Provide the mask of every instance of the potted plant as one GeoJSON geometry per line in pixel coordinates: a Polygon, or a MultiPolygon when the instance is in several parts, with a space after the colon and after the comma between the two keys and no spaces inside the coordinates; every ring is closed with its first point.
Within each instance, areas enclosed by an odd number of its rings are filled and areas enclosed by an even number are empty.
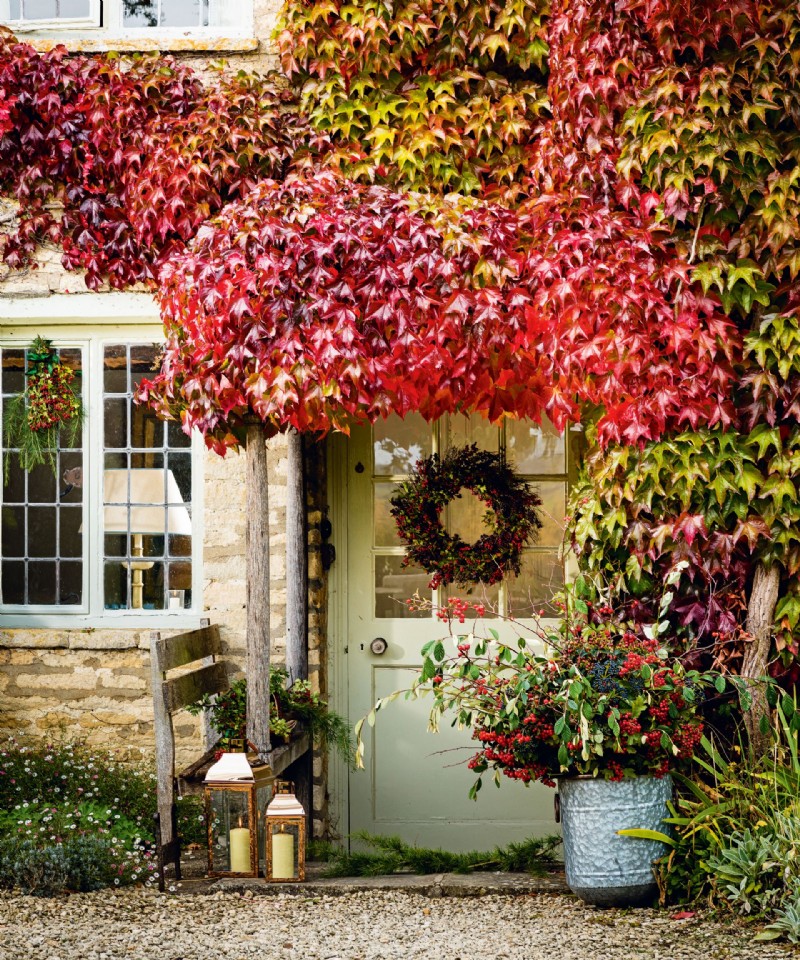
{"type": "MultiPolygon", "coordinates": [[[[311,687],[307,680],[297,680],[290,684],[287,671],[273,666],[270,670],[270,732],[275,739],[288,742],[297,729],[307,730],[316,744],[335,749],[350,763],[354,758],[354,747],[350,726],[344,718],[329,709],[327,703],[311,687]]],[[[205,696],[189,707],[189,712],[195,715],[206,710],[211,725],[220,735],[221,747],[227,750],[245,750],[247,684],[245,678],[233,682],[227,691],[213,698],[205,696]]]]}
{"type": "MultiPolygon", "coordinates": [[[[502,777],[559,787],[567,883],[574,892],[588,902],[610,905],[634,904],[651,898],[657,892],[651,865],[665,850],[659,839],[634,839],[618,834],[623,829],[662,831],[672,790],[670,771],[690,760],[705,726],[699,711],[709,689],[724,690],[727,682],[721,676],[688,669],[663,646],[661,624],[640,625],[617,619],[610,605],[594,605],[592,610],[572,592],[564,605],[568,613],[557,628],[505,643],[493,628],[477,634],[482,607],[453,597],[437,615],[451,627],[451,636],[425,645],[421,672],[405,696],[432,694],[431,725],[436,730],[443,715],[454,714],[454,723],[469,728],[480,747],[467,765],[479,775],[470,792],[476,797],[484,774],[491,771],[499,786],[502,777]],[[462,633],[459,628],[469,616],[475,616],[472,632],[462,633]]],[[[376,704],[376,710],[403,694],[401,690],[376,704]]]]}

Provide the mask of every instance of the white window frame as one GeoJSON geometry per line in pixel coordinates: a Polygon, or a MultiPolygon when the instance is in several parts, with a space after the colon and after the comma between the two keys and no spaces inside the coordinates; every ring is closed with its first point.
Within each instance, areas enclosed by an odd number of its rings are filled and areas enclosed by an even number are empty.
{"type": "Polygon", "coordinates": [[[101,0],[90,0],[90,9],[89,16],[84,18],[70,18],[62,17],[47,19],[30,19],[24,18],[14,20],[10,18],[10,5],[9,0],[0,0],[0,22],[21,33],[42,29],[76,30],[100,27],[101,19],[101,0]]]}
{"type": "MultiPolygon", "coordinates": [[[[0,626],[12,628],[50,627],[72,629],[84,627],[111,628],[190,628],[199,626],[203,615],[203,465],[204,443],[196,431],[189,448],[192,458],[192,607],[178,610],[107,610],[104,606],[103,470],[104,466],[103,405],[103,350],[106,345],[126,343],[157,343],[163,341],[163,328],[150,320],[156,309],[149,295],[89,294],[46,298],[51,301],[84,301],[85,309],[98,314],[105,307],[105,315],[95,323],[72,322],[62,317],[58,323],[50,317],[35,325],[24,322],[0,332],[0,346],[20,349],[28,346],[37,334],[53,341],[56,347],[81,348],[83,352],[85,422],[83,430],[84,475],[83,522],[84,535],[83,556],[83,603],[72,606],[7,605],[0,607],[0,626]],[[122,308],[123,323],[116,319],[108,301],[113,301],[122,308]],[[124,317],[126,310],[132,302],[134,316],[124,317]]],[[[24,302],[9,305],[15,312],[36,314],[36,307],[24,302]]],[[[45,308],[49,314],[58,307],[50,303],[45,308]]],[[[0,503],[2,507],[4,488],[0,483],[0,503]]]]}
{"type": "Polygon", "coordinates": [[[106,36],[132,40],[212,38],[216,37],[249,38],[254,36],[254,0],[226,0],[239,13],[236,24],[224,25],[169,27],[124,27],[123,22],[123,0],[91,0],[91,13],[89,18],[34,20],[10,20],[8,0],[0,0],[0,24],[8,26],[22,35],[63,33],[67,40],[106,36]]]}

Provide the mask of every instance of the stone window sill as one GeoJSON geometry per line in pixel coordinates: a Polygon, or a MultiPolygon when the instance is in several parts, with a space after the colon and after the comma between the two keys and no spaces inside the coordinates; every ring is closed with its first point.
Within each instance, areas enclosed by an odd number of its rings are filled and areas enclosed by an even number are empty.
{"type": "Polygon", "coordinates": [[[200,52],[213,51],[234,53],[256,51],[259,47],[259,40],[254,37],[162,37],[101,36],[76,38],[67,37],[30,39],[24,35],[20,35],[19,40],[29,45],[39,52],[47,52],[59,45],[65,45],[70,52],[88,53],[113,51],[124,52],[200,52]]]}

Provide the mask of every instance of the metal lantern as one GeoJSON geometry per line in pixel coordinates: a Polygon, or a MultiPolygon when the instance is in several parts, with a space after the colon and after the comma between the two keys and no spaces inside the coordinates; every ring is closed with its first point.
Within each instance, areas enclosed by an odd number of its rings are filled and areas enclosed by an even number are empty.
{"type": "Polygon", "coordinates": [[[293,792],[293,784],[276,781],[274,797],[267,808],[265,820],[266,844],[266,880],[273,882],[301,881],[305,879],[305,860],[306,814],[293,792]]]}
{"type": "Polygon", "coordinates": [[[205,778],[204,789],[206,819],[208,835],[208,875],[212,877],[227,876],[256,877],[265,869],[265,858],[263,813],[271,795],[273,776],[269,766],[259,764],[255,756],[250,757],[243,753],[225,753],[209,770],[205,778]]]}

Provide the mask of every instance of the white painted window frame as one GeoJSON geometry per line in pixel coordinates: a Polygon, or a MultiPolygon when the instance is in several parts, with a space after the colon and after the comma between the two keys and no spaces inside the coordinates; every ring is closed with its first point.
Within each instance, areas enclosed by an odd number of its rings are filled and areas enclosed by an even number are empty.
{"type": "Polygon", "coordinates": [[[101,21],[101,0],[90,0],[90,9],[89,16],[84,18],[68,18],[64,17],[47,19],[20,19],[14,20],[10,18],[10,5],[9,0],[0,0],[0,22],[21,33],[42,29],[75,30],[99,28],[101,21]]]}
{"type": "Polygon", "coordinates": [[[155,27],[132,28],[123,26],[123,0],[91,0],[91,14],[89,18],[74,19],[26,20],[11,20],[8,0],[0,0],[0,24],[8,26],[22,35],[29,36],[42,32],[64,34],[66,39],[81,39],[108,35],[116,38],[135,40],[204,38],[213,37],[248,38],[254,35],[254,0],[225,0],[229,5],[235,7],[239,15],[236,22],[229,25],[221,24],[167,28],[155,27]]]}
{"type": "MultiPolygon", "coordinates": [[[[154,343],[163,341],[163,329],[157,318],[157,310],[151,296],[132,294],[91,294],[87,295],[58,295],[3,304],[4,321],[0,336],[0,346],[18,348],[28,346],[36,334],[52,340],[55,345],[83,349],[85,422],[83,439],[84,474],[83,529],[88,532],[83,543],[83,604],[74,606],[30,606],[8,605],[0,607],[0,627],[77,629],[82,628],[192,628],[200,625],[203,608],[203,465],[204,443],[197,432],[192,436],[192,607],[179,610],[104,610],[102,500],[104,455],[103,430],[103,348],[108,343],[154,343]],[[67,316],[57,314],[59,308],[69,311],[67,316]]],[[[4,489],[0,483],[0,508],[4,489]]]]}

